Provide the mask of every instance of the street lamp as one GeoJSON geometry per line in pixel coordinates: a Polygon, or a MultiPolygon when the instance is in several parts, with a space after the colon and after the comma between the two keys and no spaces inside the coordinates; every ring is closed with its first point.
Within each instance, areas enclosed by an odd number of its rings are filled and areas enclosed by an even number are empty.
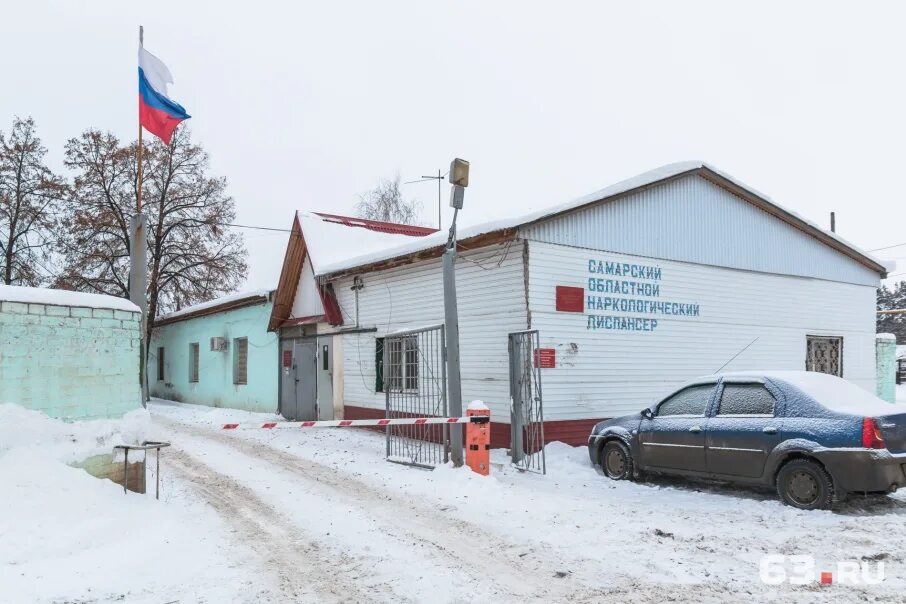
{"type": "MultiPolygon", "coordinates": [[[[450,204],[454,209],[454,214],[448,237],[447,245],[443,255],[443,279],[448,387],[450,416],[461,417],[463,412],[462,404],[458,318],[455,277],[456,239],[456,220],[459,210],[463,208],[464,190],[469,180],[469,162],[456,157],[451,164],[449,174],[449,181],[452,185],[450,204]]],[[[454,466],[463,466],[463,449],[462,426],[453,423],[450,427],[451,456],[454,466]]]]}

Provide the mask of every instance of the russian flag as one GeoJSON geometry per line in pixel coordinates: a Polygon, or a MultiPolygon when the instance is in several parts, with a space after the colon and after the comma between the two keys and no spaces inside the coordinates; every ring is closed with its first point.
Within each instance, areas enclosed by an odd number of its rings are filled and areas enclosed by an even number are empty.
{"type": "Polygon", "coordinates": [[[163,62],[140,46],[138,55],[139,63],[139,118],[141,126],[164,141],[169,144],[174,130],[180,122],[191,117],[182,106],[167,97],[167,85],[174,82],[172,76],[163,62]]]}

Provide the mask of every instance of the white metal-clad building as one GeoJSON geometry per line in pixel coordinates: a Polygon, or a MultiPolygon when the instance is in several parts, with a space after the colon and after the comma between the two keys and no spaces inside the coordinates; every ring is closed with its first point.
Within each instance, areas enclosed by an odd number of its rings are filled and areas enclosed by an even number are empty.
{"type": "MultiPolygon", "coordinates": [[[[492,408],[493,446],[507,446],[509,439],[510,388],[508,336],[515,331],[538,330],[545,360],[542,379],[546,439],[582,444],[595,421],[639,410],[687,379],[719,370],[808,369],[836,373],[872,391],[875,386],[875,295],[885,269],[881,262],[705,163],[685,162],[659,168],[564,205],[507,220],[460,229],[457,270],[463,399],[483,399],[492,408]]],[[[331,250],[332,260],[315,264],[308,285],[322,295],[303,292],[298,244],[288,247],[281,283],[285,298],[321,300],[324,318],[286,336],[330,340],[329,358],[332,413],[348,418],[383,417],[386,402],[376,361],[381,337],[391,331],[444,322],[440,258],[447,234],[428,231],[395,237],[362,253],[331,250]]],[[[301,328],[281,301],[279,287],[270,328],[280,330],[301,328]]]]}

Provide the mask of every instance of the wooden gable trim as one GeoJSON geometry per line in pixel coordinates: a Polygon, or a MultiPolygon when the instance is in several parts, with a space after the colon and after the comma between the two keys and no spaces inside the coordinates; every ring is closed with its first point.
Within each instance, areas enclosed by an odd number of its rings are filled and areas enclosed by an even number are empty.
{"type": "Polygon", "coordinates": [[[294,221],[286,251],[277,288],[275,292],[271,316],[268,325],[268,331],[275,331],[286,320],[290,317],[296,290],[298,286],[306,253],[306,247],[298,217],[294,217],[294,221]]]}
{"type": "Polygon", "coordinates": [[[332,326],[339,326],[343,325],[343,320],[342,315],[332,283],[326,283],[318,286],[318,291],[327,322],[332,326]]]}

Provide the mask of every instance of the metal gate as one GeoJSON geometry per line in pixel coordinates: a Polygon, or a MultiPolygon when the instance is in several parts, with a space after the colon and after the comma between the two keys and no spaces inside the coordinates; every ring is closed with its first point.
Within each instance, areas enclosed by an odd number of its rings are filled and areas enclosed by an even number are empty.
{"type": "MultiPolygon", "coordinates": [[[[447,417],[447,404],[444,325],[440,325],[393,333],[378,340],[379,354],[383,355],[383,375],[378,377],[383,386],[386,397],[386,418],[392,419],[418,417],[447,417]]],[[[386,426],[386,456],[389,461],[430,468],[448,461],[450,449],[449,442],[449,426],[440,424],[428,425],[386,426]]]]}
{"type": "Polygon", "coordinates": [[[509,350],[511,409],[511,455],[514,466],[522,470],[546,474],[544,451],[543,414],[541,377],[538,359],[539,337],[537,330],[509,333],[509,350]]]}

